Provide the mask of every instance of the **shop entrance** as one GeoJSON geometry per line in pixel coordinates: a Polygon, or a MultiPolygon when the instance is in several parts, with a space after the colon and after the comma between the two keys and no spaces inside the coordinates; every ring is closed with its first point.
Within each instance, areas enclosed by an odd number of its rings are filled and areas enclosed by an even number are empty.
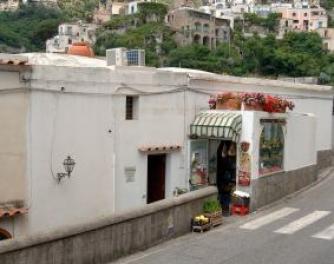
{"type": "Polygon", "coordinates": [[[229,215],[230,212],[231,196],[234,191],[236,187],[236,165],[237,157],[236,144],[231,141],[221,141],[217,149],[217,157],[216,178],[216,182],[218,190],[219,198],[222,208],[222,210],[225,215],[229,215]]]}
{"type": "Polygon", "coordinates": [[[11,234],[7,231],[3,229],[0,228],[0,241],[3,240],[4,240],[12,238],[11,234]]]}
{"type": "Polygon", "coordinates": [[[147,192],[147,203],[151,203],[165,198],[165,182],[166,160],[166,154],[160,154],[156,155],[148,155],[148,161],[147,192]]]}

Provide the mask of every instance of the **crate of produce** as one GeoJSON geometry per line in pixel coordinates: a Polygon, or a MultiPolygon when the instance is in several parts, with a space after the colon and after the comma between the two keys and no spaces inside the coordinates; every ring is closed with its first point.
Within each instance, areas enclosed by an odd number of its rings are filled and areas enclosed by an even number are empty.
{"type": "Polygon", "coordinates": [[[222,210],[220,204],[217,199],[209,199],[204,202],[203,207],[204,216],[208,218],[209,218],[210,222],[211,223],[213,227],[220,225],[223,221],[222,216],[222,210]]]}
{"type": "Polygon", "coordinates": [[[195,232],[203,232],[211,229],[211,224],[210,219],[204,216],[205,215],[199,215],[201,216],[196,216],[196,217],[192,219],[192,231],[195,232]]]}

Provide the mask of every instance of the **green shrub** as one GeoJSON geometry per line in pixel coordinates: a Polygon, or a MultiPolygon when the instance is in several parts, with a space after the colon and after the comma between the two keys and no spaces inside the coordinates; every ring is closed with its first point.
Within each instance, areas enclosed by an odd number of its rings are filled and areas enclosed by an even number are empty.
{"type": "Polygon", "coordinates": [[[219,202],[215,199],[208,199],[210,200],[206,200],[203,205],[203,212],[206,213],[213,213],[221,210],[221,207],[219,202]]]}

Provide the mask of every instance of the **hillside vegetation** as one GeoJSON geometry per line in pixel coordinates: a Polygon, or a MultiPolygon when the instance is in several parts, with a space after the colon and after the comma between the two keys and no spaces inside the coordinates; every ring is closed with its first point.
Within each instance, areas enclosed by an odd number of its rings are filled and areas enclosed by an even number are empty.
{"type": "MultiPolygon", "coordinates": [[[[139,13],[135,15],[121,16],[115,16],[97,32],[97,41],[94,47],[96,54],[104,56],[107,48],[121,47],[146,49],[146,62],[148,66],[168,66],[192,68],[219,73],[225,73],[240,76],[263,76],[274,78],[280,75],[296,77],[303,76],[311,76],[318,77],[321,83],[334,84],[334,54],[323,49],[321,37],[316,33],[288,33],[280,41],[272,33],[263,39],[256,35],[247,38],[243,36],[242,32],[235,31],[230,42],[218,45],[216,50],[211,50],[204,46],[194,45],[178,48],[173,38],[174,32],[164,24],[164,18],[167,11],[166,5],[155,3],[144,3],[139,8],[139,13]]],[[[0,52],[9,52],[45,51],[45,41],[56,34],[58,25],[62,22],[80,18],[90,20],[95,0],[61,0],[60,5],[61,9],[49,9],[41,6],[37,7],[24,6],[15,12],[0,12],[0,52]],[[77,1],[82,1],[80,5],[77,1]]],[[[265,20],[250,15],[251,23],[267,27],[271,31],[276,27],[276,17],[272,16],[265,20]]]]}
{"type": "Polygon", "coordinates": [[[41,6],[37,7],[31,6],[24,6],[15,12],[0,12],[0,52],[10,52],[39,51],[45,49],[45,40],[51,37],[57,33],[58,26],[65,18],[61,11],[54,9],[46,8],[41,6]]]}

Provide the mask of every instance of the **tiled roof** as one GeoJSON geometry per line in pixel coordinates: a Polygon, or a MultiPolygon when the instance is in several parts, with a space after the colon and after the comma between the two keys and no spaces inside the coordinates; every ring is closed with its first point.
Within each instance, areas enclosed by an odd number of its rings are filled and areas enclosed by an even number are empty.
{"type": "Polygon", "coordinates": [[[9,207],[0,207],[0,218],[7,217],[12,217],[17,215],[24,214],[28,212],[28,209],[26,208],[19,208],[13,207],[7,206],[9,207]]]}
{"type": "Polygon", "coordinates": [[[18,66],[27,65],[28,63],[28,57],[17,54],[12,54],[0,53],[0,65],[13,65],[18,66]]]}
{"type": "Polygon", "coordinates": [[[147,145],[145,146],[141,146],[137,149],[141,152],[164,152],[177,151],[181,150],[181,146],[179,145],[147,145]]]}
{"type": "Polygon", "coordinates": [[[17,59],[4,59],[0,57],[0,65],[26,65],[28,61],[27,60],[17,59]]]}

